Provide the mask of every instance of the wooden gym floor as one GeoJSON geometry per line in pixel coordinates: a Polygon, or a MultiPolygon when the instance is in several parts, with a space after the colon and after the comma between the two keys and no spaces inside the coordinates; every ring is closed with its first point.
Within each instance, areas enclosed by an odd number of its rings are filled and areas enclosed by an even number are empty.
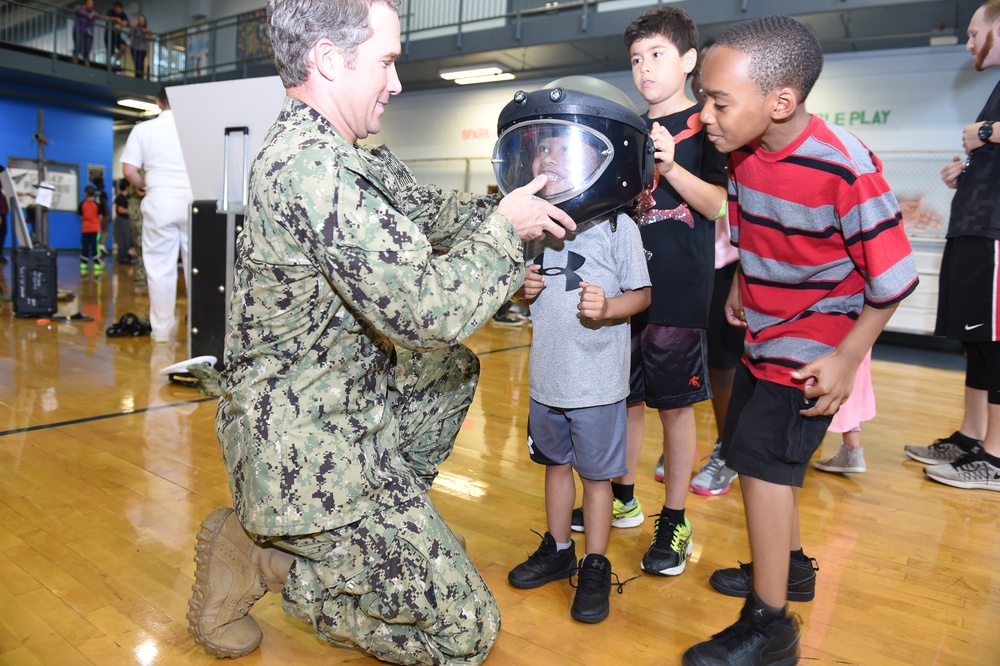
{"type": "MultiPolygon", "coordinates": [[[[215,399],[169,382],[156,371],[186,357],[186,340],[156,345],[147,338],[105,338],[104,329],[124,312],[148,313],[147,297],[134,296],[128,267],[117,266],[101,279],[80,278],[75,257],[61,256],[59,286],[77,294],[58,314],[94,317],[83,324],[15,318],[7,301],[0,309],[0,664],[32,665],[119,664],[216,664],[188,638],[185,616],[192,581],[194,539],[201,520],[216,507],[230,504],[229,489],[214,432],[215,399]]],[[[939,665],[1000,664],[1000,494],[951,488],[924,479],[921,465],[903,456],[904,443],[928,443],[955,430],[961,418],[963,377],[959,371],[877,360],[872,364],[879,414],[862,432],[868,473],[846,476],[809,471],[801,497],[804,550],[819,561],[817,598],[790,606],[803,619],[802,664],[939,665]]],[[[529,327],[505,328],[490,324],[467,341],[482,359],[482,376],[474,406],[431,494],[450,524],[467,537],[469,553],[497,596],[503,619],[502,633],[487,663],[525,666],[678,664],[683,650],[733,622],[743,601],[714,593],[706,581],[713,570],[749,559],[739,489],[715,498],[687,496],[695,546],[685,574],[673,579],[641,574],[638,563],[652,536],[653,518],[636,528],[613,531],[608,554],[620,579],[638,576],[611,598],[611,616],[600,625],[579,625],[568,616],[573,590],[565,580],[526,592],[508,586],[505,574],[538,546],[534,530],[545,532],[542,469],[529,461],[525,443],[529,327]]],[[[265,633],[261,648],[238,662],[248,664],[379,663],[356,652],[330,647],[281,610],[279,597],[267,595],[252,611],[265,633]]],[[[656,513],[664,495],[651,473],[660,449],[658,418],[649,411],[637,493],[646,514],[656,513]]],[[[708,455],[715,433],[709,404],[698,405],[699,454],[708,455]]],[[[822,451],[829,456],[839,445],[839,435],[830,434],[822,451]]],[[[10,293],[9,263],[0,285],[10,293]]]]}

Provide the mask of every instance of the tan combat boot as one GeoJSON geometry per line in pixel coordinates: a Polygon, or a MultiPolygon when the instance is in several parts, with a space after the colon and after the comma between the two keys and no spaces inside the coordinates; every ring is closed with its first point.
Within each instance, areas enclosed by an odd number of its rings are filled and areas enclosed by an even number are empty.
{"type": "Polygon", "coordinates": [[[258,647],[262,638],[262,632],[255,620],[248,615],[250,608],[270,589],[281,590],[281,582],[265,579],[260,570],[258,550],[262,550],[242,527],[233,509],[221,508],[212,512],[203,522],[196,541],[195,578],[187,616],[189,623],[188,629],[197,644],[216,657],[234,658],[244,656],[258,647]]]}

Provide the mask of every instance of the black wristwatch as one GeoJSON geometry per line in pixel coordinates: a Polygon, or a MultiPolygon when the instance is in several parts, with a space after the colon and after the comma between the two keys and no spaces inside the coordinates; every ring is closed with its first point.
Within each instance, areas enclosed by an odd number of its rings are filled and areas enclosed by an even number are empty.
{"type": "Polygon", "coordinates": [[[984,121],[978,130],[978,137],[984,144],[988,144],[992,135],[993,129],[993,121],[984,121]]]}

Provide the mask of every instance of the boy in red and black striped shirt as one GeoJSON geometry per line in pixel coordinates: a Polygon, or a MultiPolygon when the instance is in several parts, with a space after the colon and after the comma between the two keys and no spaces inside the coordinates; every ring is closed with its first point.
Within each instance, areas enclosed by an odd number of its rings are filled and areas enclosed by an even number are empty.
{"type": "Polygon", "coordinates": [[[713,639],[692,647],[683,655],[686,666],[728,664],[740,653],[740,664],[791,664],[797,661],[800,631],[797,620],[787,615],[787,600],[812,600],[815,586],[814,566],[802,553],[798,517],[798,495],[809,459],[821,443],[831,417],[850,393],[857,368],[899,304],[917,285],[917,274],[897,203],[883,177],[880,161],[855,136],[808,113],[803,104],[822,68],[822,48],[810,29],[787,16],[769,16],[739,24],[722,33],[705,60],[702,84],[708,99],[701,116],[709,138],[721,152],[729,153],[729,218],[733,243],[739,247],[740,272],[725,306],[729,322],[747,327],[743,365],[737,372],[722,441],[721,455],[740,476],[753,564],[715,572],[711,585],[727,594],[748,597],[739,621],[713,639]]]}

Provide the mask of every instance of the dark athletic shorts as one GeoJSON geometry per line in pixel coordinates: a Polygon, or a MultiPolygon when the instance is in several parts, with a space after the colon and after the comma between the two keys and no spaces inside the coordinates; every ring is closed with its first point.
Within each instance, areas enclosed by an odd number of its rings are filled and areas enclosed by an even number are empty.
{"type": "Polygon", "coordinates": [[[1000,242],[982,237],[959,237],[948,240],[945,247],[939,277],[939,293],[935,334],[955,340],[974,342],[991,342],[1000,340],[998,321],[1000,314],[998,291],[998,254],[1000,250],[1000,242]]]}
{"type": "Polygon", "coordinates": [[[706,330],[699,328],[683,328],[633,322],[631,336],[632,347],[631,358],[630,394],[626,400],[628,404],[643,402],[653,409],[670,409],[684,406],[710,399],[712,395],[707,373],[706,330]]]}
{"type": "Polygon", "coordinates": [[[989,404],[1000,404],[1000,342],[965,342],[963,346],[966,357],[966,375],[965,386],[971,389],[987,391],[987,395],[989,404]]]}
{"type": "Polygon", "coordinates": [[[752,375],[745,365],[740,364],[737,369],[721,445],[720,454],[727,466],[742,475],[780,485],[801,487],[809,461],[821,444],[833,416],[803,417],[798,411],[815,405],[815,399],[806,400],[802,390],[758,379],[752,375]]]}
{"type": "Polygon", "coordinates": [[[725,316],[725,304],[731,288],[738,262],[734,262],[715,270],[715,277],[709,314],[709,323],[707,335],[708,368],[715,370],[732,370],[740,362],[744,349],[745,329],[730,325],[725,316]]]}

